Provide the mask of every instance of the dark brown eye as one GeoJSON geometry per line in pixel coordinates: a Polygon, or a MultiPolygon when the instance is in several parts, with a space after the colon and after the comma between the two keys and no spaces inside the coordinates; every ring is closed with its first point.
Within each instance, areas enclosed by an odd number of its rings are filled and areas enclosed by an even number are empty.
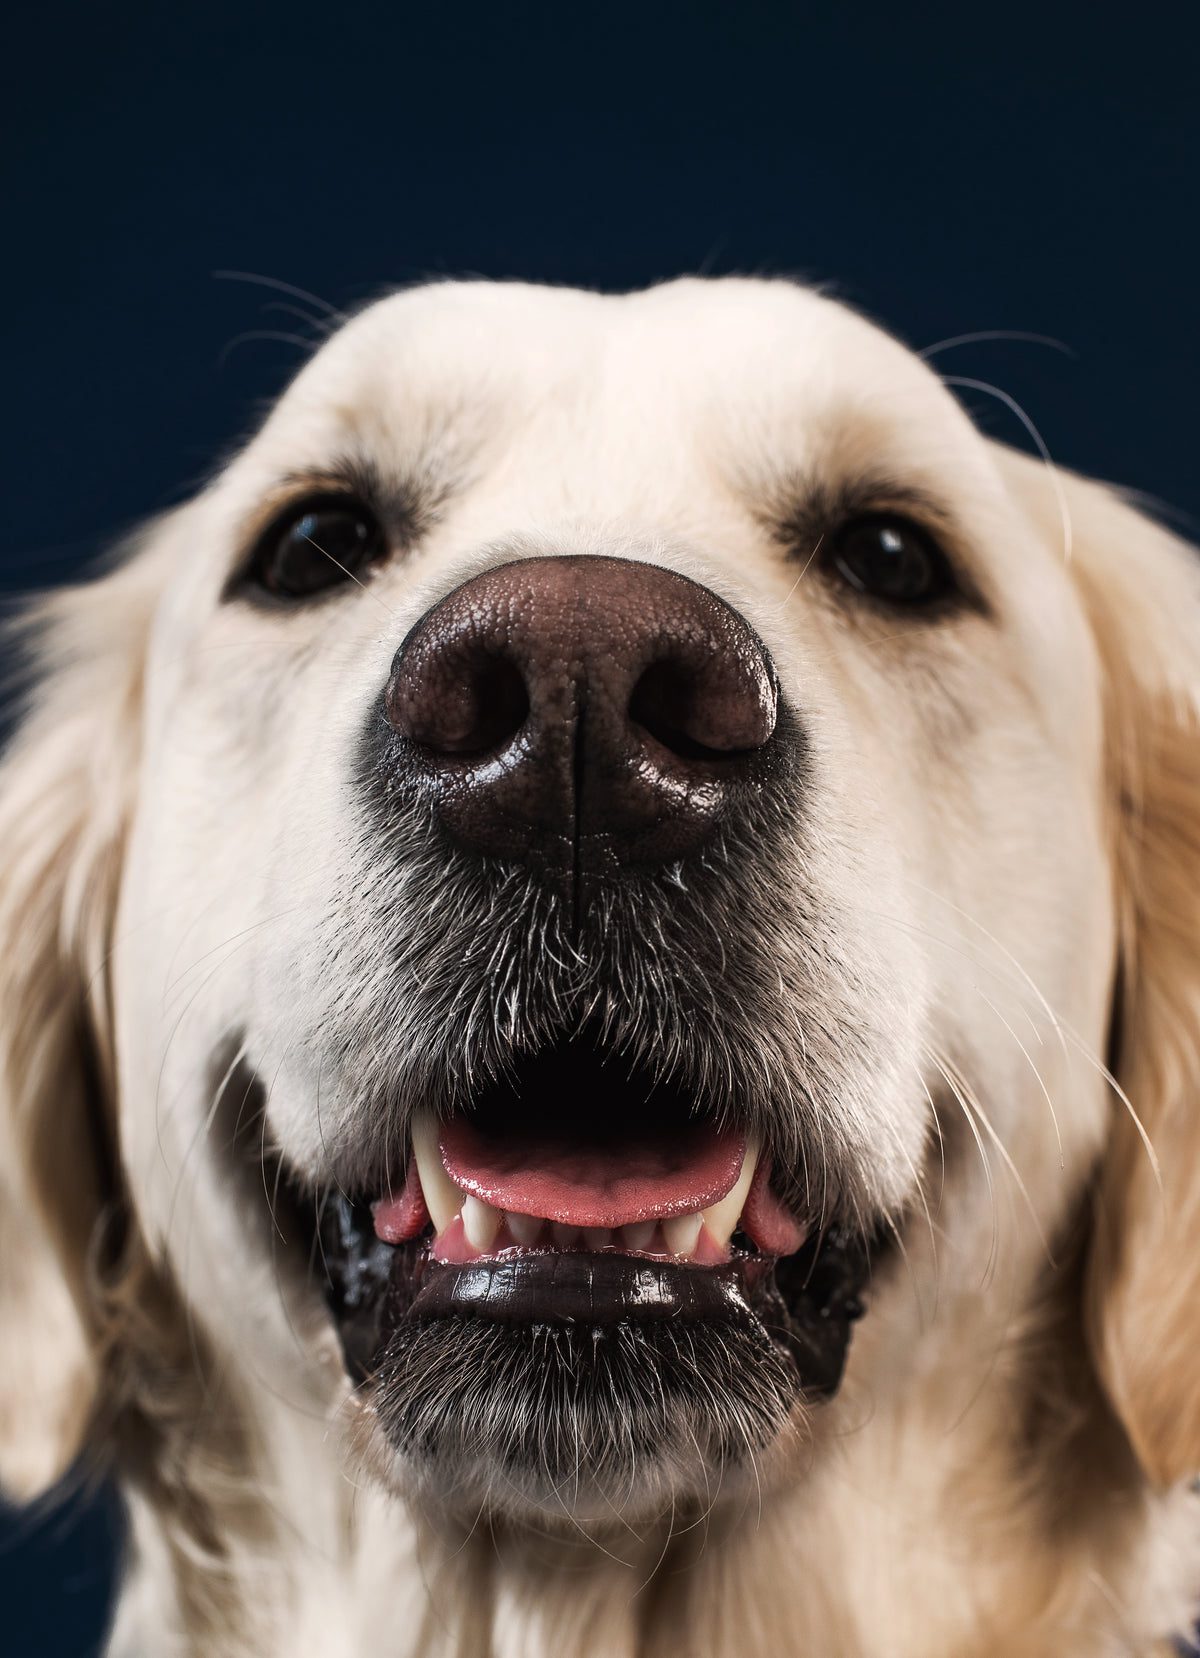
{"type": "Polygon", "coordinates": [[[268,529],[256,549],[247,572],[249,583],[274,596],[286,600],[302,600],[362,577],[369,567],[386,553],[386,541],[381,527],[370,509],[352,496],[306,502],[268,529]]]}
{"type": "Polygon", "coordinates": [[[855,518],[844,525],[832,536],[827,561],[836,574],[856,591],[896,606],[925,606],[954,595],[958,586],[951,563],[929,534],[902,516],[873,514],[855,518]]]}

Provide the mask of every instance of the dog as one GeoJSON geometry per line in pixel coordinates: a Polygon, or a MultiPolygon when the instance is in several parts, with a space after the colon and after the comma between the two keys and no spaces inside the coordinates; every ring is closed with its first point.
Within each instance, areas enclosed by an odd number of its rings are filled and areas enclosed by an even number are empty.
{"type": "Polygon", "coordinates": [[[128,1506],[127,1560],[109,1651],[123,1655],[766,1655],[1031,1658],[1166,1653],[1191,1625],[1200,1579],[1200,787],[1200,570],[1190,549],[1113,491],[986,440],[926,362],[838,302],[783,280],[682,280],[627,295],[449,281],[387,296],[330,334],[242,450],[189,502],[153,523],[97,578],[44,599],[20,624],[32,667],[26,706],[0,771],[0,1473],[10,1495],[30,1500],[82,1464],[111,1470],[128,1506]]]}

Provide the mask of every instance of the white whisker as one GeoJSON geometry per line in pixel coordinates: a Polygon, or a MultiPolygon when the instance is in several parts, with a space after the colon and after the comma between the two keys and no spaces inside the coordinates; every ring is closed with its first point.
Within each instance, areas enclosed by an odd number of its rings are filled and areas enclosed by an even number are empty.
{"type": "Polygon", "coordinates": [[[943,384],[979,391],[997,398],[1020,420],[1036,446],[1054,491],[1059,511],[1063,537],[1062,550],[1064,563],[1071,563],[1073,555],[1073,528],[1068,499],[1056,466],[1041,434],[1029,415],[1010,394],[990,383],[963,376],[942,376],[943,384]]]}

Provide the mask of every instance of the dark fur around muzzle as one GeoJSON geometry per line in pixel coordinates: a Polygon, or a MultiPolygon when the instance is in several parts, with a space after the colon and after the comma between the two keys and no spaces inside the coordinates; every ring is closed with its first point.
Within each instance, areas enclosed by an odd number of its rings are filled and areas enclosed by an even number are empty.
{"type": "Polygon", "coordinates": [[[356,785],[361,821],[323,927],[314,984],[322,1003],[318,1032],[331,1166],[321,1173],[355,1191],[397,1172],[387,1164],[405,1144],[408,1114],[416,1103],[442,1113],[462,1108],[520,1058],[553,1043],[581,1036],[695,1097],[698,1108],[746,1127],[770,1145],[777,1163],[849,1213],[857,1201],[853,1164],[821,1102],[862,1086],[882,1040],[861,1014],[871,999],[841,944],[838,919],[817,892],[808,848],[812,786],[799,724],[785,707],[780,716],[795,758],[775,767],[687,861],[589,878],[580,901],[527,864],[482,858],[451,843],[383,721],[374,715],[361,749],[356,785]]]}

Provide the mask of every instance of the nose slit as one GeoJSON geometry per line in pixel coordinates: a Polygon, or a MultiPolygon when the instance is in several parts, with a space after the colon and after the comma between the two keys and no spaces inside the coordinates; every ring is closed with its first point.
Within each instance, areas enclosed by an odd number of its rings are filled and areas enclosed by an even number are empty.
{"type": "Polygon", "coordinates": [[[384,698],[384,711],[407,758],[414,785],[428,792],[442,826],[455,843],[483,855],[533,864],[569,885],[576,909],[587,877],[675,861],[695,851],[757,782],[776,733],[776,680],[765,648],[743,617],[708,589],[674,572],[629,560],[586,555],[522,560],[495,568],[463,584],[422,617],[397,653],[384,698]],[[483,763],[506,754],[503,766],[483,763]]]}

